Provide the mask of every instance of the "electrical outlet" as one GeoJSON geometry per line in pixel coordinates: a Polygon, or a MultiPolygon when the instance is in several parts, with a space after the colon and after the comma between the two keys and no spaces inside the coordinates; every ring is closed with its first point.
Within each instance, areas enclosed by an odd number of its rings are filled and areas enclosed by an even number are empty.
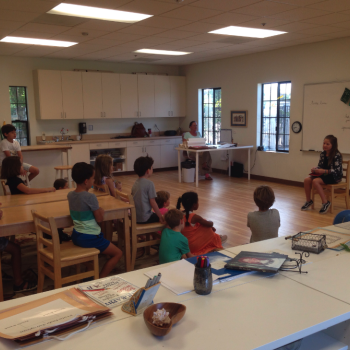
{"type": "Polygon", "coordinates": [[[93,125],[88,125],[88,129],[89,131],[93,131],[93,125]]]}

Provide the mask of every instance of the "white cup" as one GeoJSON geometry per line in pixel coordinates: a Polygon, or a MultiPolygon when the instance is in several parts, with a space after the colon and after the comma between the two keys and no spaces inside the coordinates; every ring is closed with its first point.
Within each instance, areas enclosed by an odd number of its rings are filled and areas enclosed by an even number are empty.
{"type": "Polygon", "coordinates": [[[81,136],[79,134],[77,137],[76,135],[76,140],[79,141],[81,140],[81,136]]]}

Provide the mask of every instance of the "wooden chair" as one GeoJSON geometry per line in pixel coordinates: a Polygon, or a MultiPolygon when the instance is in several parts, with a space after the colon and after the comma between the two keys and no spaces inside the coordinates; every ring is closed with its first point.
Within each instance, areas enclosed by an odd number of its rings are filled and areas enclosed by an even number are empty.
{"type": "Polygon", "coordinates": [[[48,218],[39,214],[33,209],[32,213],[37,236],[37,250],[38,272],[38,286],[37,293],[43,292],[43,288],[45,275],[54,280],[54,289],[60,288],[64,284],[80,280],[91,277],[95,279],[99,279],[99,265],[98,258],[99,250],[94,248],[84,248],[74,245],[73,242],[66,242],[60,245],[59,237],[55,220],[53,217],[48,218]],[[66,277],[62,277],[62,267],[76,265],[76,274],[66,277]],[[80,273],[80,263],[93,262],[93,270],[80,273]],[[51,240],[43,238],[43,232],[51,236],[51,240]]]}
{"type": "Polygon", "coordinates": [[[3,193],[4,196],[8,195],[12,195],[11,194],[9,187],[6,184],[7,180],[4,180],[2,179],[0,180],[3,193]]]}
{"type": "MultiPolygon", "coordinates": [[[[324,185],[323,189],[327,198],[327,200],[331,202],[330,213],[333,213],[333,207],[334,199],[338,197],[345,197],[346,207],[348,209],[350,209],[350,199],[349,195],[350,183],[350,171],[349,164],[350,166],[350,161],[342,161],[343,169],[343,178],[346,181],[342,181],[338,184],[324,185]]],[[[317,192],[312,185],[311,200],[314,202],[315,200],[315,194],[317,192]]],[[[312,205],[312,209],[314,209],[314,203],[312,205]]]]}
{"type": "Polygon", "coordinates": [[[3,284],[2,277],[1,262],[2,254],[0,254],[0,302],[4,301],[3,292],[3,284]]]}
{"type": "Polygon", "coordinates": [[[63,178],[63,171],[67,171],[67,178],[68,176],[68,172],[72,170],[73,166],[69,165],[64,165],[66,166],[57,166],[53,168],[56,170],[56,175],[55,179],[62,178],[63,178]]]}

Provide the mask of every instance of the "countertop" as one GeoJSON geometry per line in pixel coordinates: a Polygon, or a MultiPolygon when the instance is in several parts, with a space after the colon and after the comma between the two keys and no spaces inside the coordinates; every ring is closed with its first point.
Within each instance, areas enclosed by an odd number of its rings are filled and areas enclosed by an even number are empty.
{"type": "Polygon", "coordinates": [[[25,146],[21,147],[21,151],[23,152],[30,151],[36,151],[55,150],[63,150],[72,149],[72,147],[62,142],[63,143],[55,144],[42,145],[30,146],[25,146]]]}

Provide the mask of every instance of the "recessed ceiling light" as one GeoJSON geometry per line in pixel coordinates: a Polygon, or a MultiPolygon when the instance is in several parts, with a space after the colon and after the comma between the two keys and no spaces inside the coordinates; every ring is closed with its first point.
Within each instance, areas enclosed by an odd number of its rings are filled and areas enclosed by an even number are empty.
{"type": "Polygon", "coordinates": [[[175,55],[175,56],[191,54],[192,52],[171,51],[165,50],[146,49],[145,49],[141,49],[134,52],[136,52],[150,54],[167,55],[175,55]]]}
{"type": "Polygon", "coordinates": [[[78,44],[77,42],[60,41],[54,40],[38,39],[34,38],[18,37],[8,36],[0,40],[1,42],[14,43],[22,44],[37,45],[46,46],[65,47],[69,47],[78,44]]]}
{"type": "Polygon", "coordinates": [[[103,20],[120,22],[133,23],[140,21],[153,16],[154,15],[149,15],[137,13],[115,10],[101,8],[95,7],[85,6],[70,4],[62,3],[57,6],[51,10],[46,13],[53,14],[71,16],[103,20]]]}
{"type": "Polygon", "coordinates": [[[229,26],[224,28],[223,28],[209,32],[209,33],[216,34],[229,35],[245,37],[264,38],[282,34],[286,33],[287,32],[279,31],[253,28],[243,27],[233,26],[229,26]]]}

